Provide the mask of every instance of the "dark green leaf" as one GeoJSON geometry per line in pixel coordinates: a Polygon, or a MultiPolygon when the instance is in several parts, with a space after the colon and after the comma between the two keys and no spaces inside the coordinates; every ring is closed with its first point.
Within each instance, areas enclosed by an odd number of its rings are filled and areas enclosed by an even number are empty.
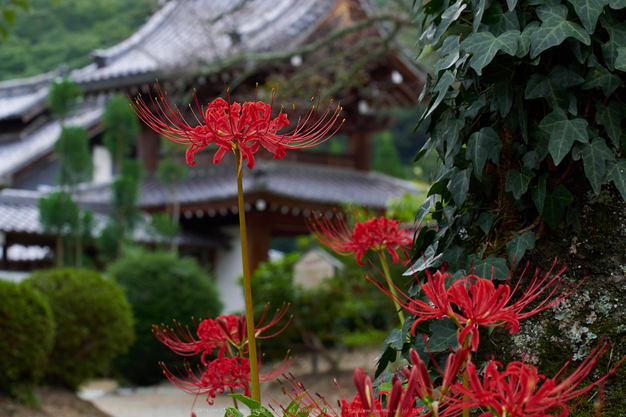
{"type": "Polygon", "coordinates": [[[616,70],[620,70],[621,71],[626,72],[626,47],[621,47],[617,48],[617,55],[615,59],[614,65],[616,70]]]}
{"type": "Polygon", "coordinates": [[[427,112],[421,118],[427,118],[439,105],[444,98],[446,93],[448,89],[455,81],[456,71],[446,70],[438,80],[437,83],[432,90],[432,95],[436,95],[436,97],[433,101],[432,98],[427,112]]]}
{"type": "Polygon", "coordinates": [[[457,20],[463,11],[467,6],[462,0],[458,0],[455,4],[446,9],[441,16],[441,20],[437,26],[432,39],[431,43],[436,44],[444,33],[446,32],[451,23],[457,20]]]}
{"type": "Polygon", "coordinates": [[[596,107],[597,111],[596,116],[596,121],[605,127],[607,134],[615,147],[619,149],[620,141],[622,134],[621,122],[626,115],[625,113],[624,106],[614,99],[606,106],[600,102],[596,103],[596,107]]]}
{"type": "Polygon", "coordinates": [[[573,202],[573,197],[570,191],[563,185],[559,185],[555,189],[553,193],[546,195],[542,215],[543,218],[553,231],[557,229],[564,213],[565,208],[573,202]]]}
{"type": "Polygon", "coordinates": [[[567,0],[573,5],[576,12],[583,25],[590,35],[594,32],[598,17],[602,14],[603,7],[609,3],[609,0],[567,0]]]}
{"type": "Polygon", "coordinates": [[[459,48],[452,51],[442,59],[440,60],[433,66],[437,73],[442,70],[450,68],[453,65],[459,60],[459,48]]]}
{"type": "Polygon", "coordinates": [[[504,13],[501,5],[497,2],[493,2],[489,8],[485,13],[483,20],[484,23],[489,26],[489,31],[495,35],[496,37],[509,30],[520,30],[520,27],[516,12],[512,11],[504,13]]]}
{"type": "Polygon", "coordinates": [[[510,271],[505,258],[498,258],[492,254],[483,260],[474,255],[470,255],[468,258],[468,262],[470,262],[472,273],[482,278],[488,279],[491,278],[497,280],[507,280],[510,271]]]}
{"type": "Polygon", "coordinates": [[[587,45],[591,44],[589,35],[582,27],[575,23],[566,20],[567,14],[567,7],[561,4],[557,5],[550,5],[544,4],[536,8],[536,12],[542,23],[538,30],[533,33],[530,51],[530,58],[534,59],[542,52],[552,47],[560,45],[567,38],[572,37],[587,45]]]}
{"type": "Polygon", "coordinates": [[[441,259],[442,262],[447,262],[450,270],[453,271],[457,270],[462,263],[464,263],[463,261],[466,256],[467,250],[461,246],[453,245],[455,246],[448,247],[444,249],[442,258],[441,259]]]}
{"type": "Polygon", "coordinates": [[[626,159],[622,158],[614,165],[611,171],[610,176],[611,174],[611,179],[620,193],[623,199],[626,200],[626,159]]]}
{"type": "Polygon", "coordinates": [[[621,9],[626,8],[626,0],[609,0],[609,5],[612,9],[617,10],[621,9]]]}
{"type": "Polygon", "coordinates": [[[553,68],[547,76],[535,73],[528,80],[525,91],[525,99],[545,98],[550,106],[553,107],[561,102],[565,96],[565,89],[582,83],[584,80],[580,75],[562,66],[558,65],[553,68]]]}
{"type": "Polygon", "coordinates": [[[525,26],[522,32],[518,41],[518,48],[516,52],[516,57],[521,58],[525,56],[529,53],[531,46],[533,38],[537,30],[539,30],[540,24],[538,21],[534,20],[525,26]]]}
{"type": "Polygon", "coordinates": [[[604,139],[598,137],[589,144],[585,144],[582,153],[585,174],[589,181],[595,193],[599,195],[606,171],[606,160],[614,160],[614,154],[606,145],[604,139]]]}
{"type": "Polygon", "coordinates": [[[477,225],[480,227],[484,234],[488,234],[493,224],[495,218],[495,214],[486,212],[482,212],[477,220],[477,225]]]}
{"type": "Polygon", "coordinates": [[[555,165],[558,165],[569,152],[574,142],[577,141],[585,143],[588,142],[587,123],[585,119],[580,118],[569,120],[566,113],[560,107],[555,107],[553,111],[545,117],[539,124],[539,128],[550,135],[550,140],[548,148],[553,158],[555,165]]]}
{"type": "Polygon", "coordinates": [[[515,270],[523,257],[526,251],[534,248],[535,242],[534,233],[531,231],[526,231],[520,235],[516,232],[512,232],[514,238],[506,246],[508,258],[510,263],[514,265],[515,270]]]}
{"type": "Polygon", "coordinates": [[[375,360],[377,363],[377,368],[375,374],[375,378],[379,378],[377,377],[384,372],[388,364],[396,361],[398,354],[399,353],[388,345],[386,345],[383,349],[379,356],[375,360]]]}
{"type": "Polygon", "coordinates": [[[390,346],[397,351],[401,350],[405,340],[406,334],[402,337],[402,329],[393,329],[386,339],[385,338],[384,344],[390,346]]]}
{"type": "Polygon", "coordinates": [[[455,350],[458,346],[457,327],[448,317],[440,320],[437,320],[430,325],[430,327],[432,334],[424,351],[435,353],[447,351],[451,347],[455,350]]]}
{"type": "Polygon", "coordinates": [[[415,218],[415,223],[417,228],[420,228],[421,225],[424,220],[430,212],[432,201],[430,198],[426,198],[426,200],[421,204],[416,213],[415,218]]]}
{"type": "Polygon", "coordinates": [[[502,148],[502,143],[497,133],[492,128],[486,127],[488,128],[483,128],[479,131],[472,134],[469,139],[467,145],[466,158],[472,161],[476,177],[480,178],[486,161],[490,158],[497,164],[499,163],[499,154],[502,148]]]}
{"type": "Polygon", "coordinates": [[[412,276],[419,272],[432,267],[432,266],[436,266],[440,263],[439,259],[441,258],[442,254],[437,254],[437,249],[440,242],[436,241],[431,245],[430,245],[422,255],[417,260],[412,266],[403,273],[403,276],[412,276]]]}
{"type": "Polygon", "coordinates": [[[439,49],[439,53],[440,57],[444,57],[453,52],[459,48],[460,40],[460,35],[455,36],[447,36],[443,42],[441,48],[439,49]]]}
{"type": "Polygon", "coordinates": [[[505,191],[511,192],[516,200],[519,200],[522,195],[526,192],[531,179],[535,177],[535,175],[533,171],[527,168],[522,168],[524,169],[520,172],[513,170],[507,171],[507,179],[505,187],[505,191]]]}
{"type": "Polygon", "coordinates": [[[528,151],[522,158],[523,167],[525,168],[532,169],[538,169],[539,167],[539,161],[540,163],[537,153],[534,151],[528,151]]]}
{"type": "Polygon", "coordinates": [[[533,187],[531,193],[532,199],[539,213],[542,213],[543,211],[544,204],[547,191],[546,192],[547,184],[547,178],[548,174],[546,173],[539,177],[538,181],[538,185],[533,187]]]}
{"type": "Polygon", "coordinates": [[[501,117],[505,118],[508,114],[512,106],[514,97],[512,87],[509,79],[505,76],[501,76],[495,83],[495,93],[501,117]]]}
{"type": "Polygon", "coordinates": [[[607,32],[609,36],[609,41],[602,45],[601,49],[606,65],[611,72],[615,69],[615,63],[618,57],[618,49],[626,46],[626,22],[619,22],[614,19],[610,19],[607,15],[601,15],[600,20],[604,28],[607,32]]]}
{"type": "Polygon", "coordinates": [[[607,96],[611,95],[620,85],[621,81],[620,77],[610,72],[598,63],[595,67],[588,72],[584,82],[581,86],[582,90],[601,87],[604,95],[607,96]]]}
{"type": "Polygon", "coordinates": [[[264,407],[258,402],[242,394],[228,394],[232,397],[239,401],[250,409],[251,415],[266,417],[274,417],[273,413],[264,407]]]}
{"type": "Polygon", "coordinates": [[[518,40],[520,36],[520,32],[516,30],[510,30],[496,38],[491,32],[484,32],[474,33],[467,37],[461,44],[461,49],[473,55],[470,61],[470,66],[475,70],[478,75],[482,75],[482,69],[491,62],[494,57],[500,49],[510,55],[515,55],[517,50],[518,40]]]}
{"type": "Polygon", "coordinates": [[[507,4],[509,12],[514,10],[516,5],[517,5],[517,0],[507,0],[507,4]]]}
{"type": "Polygon", "coordinates": [[[460,207],[463,203],[467,197],[469,189],[469,182],[471,174],[471,167],[465,170],[461,170],[456,167],[454,167],[451,172],[450,177],[450,181],[448,185],[448,188],[456,205],[460,207]]]}

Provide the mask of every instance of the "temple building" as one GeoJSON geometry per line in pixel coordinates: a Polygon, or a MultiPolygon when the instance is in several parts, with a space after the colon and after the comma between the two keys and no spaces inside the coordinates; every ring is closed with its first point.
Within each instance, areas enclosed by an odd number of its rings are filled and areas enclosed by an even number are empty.
{"type": "MultiPolygon", "coordinates": [[[[396,26],[392,15],[374,8],[367,0],[251,0],[247,1],[169,0],[132,36],[109,49],[93,51],[93,64],[67,74],[84,90],[85,99],[65,122],[88,129],[95,170],[92,182],[81,187],[81,200],[96,213],[98,223],[106,221],[114,170],[111,157],[102,144],[102,118],[106,101],[115,94],[150,94],[156,79],[169,96],[182,109],[193,100],[193,89],[202,105],[224,94],[225,86],[229,86],[233,101],[251,101],[256,96],[266,99],[272,86],[279,85],[275,108],[296,106],[296,116],[309,105],[311,97],[320,94],[322,105],[332,98],[341,104],[346,121],[339,133],[318,150],[290,150],[283,160],[273,160],[271,153],[259,151],[253,171],[244,167],[243,175],[251,268],[266,259],[274,240],[309,233],[305,221],[313,212],[331,213],[344,202],[381,209],[389,199],[415,190],[411,183],[370,171],[372,133],[387,128],[391,122],[388,108],[415,106],[426,77],[394,39],[396,26]]],[[[38,219],[37,200],[54,186],[59,161],[52,149],[62,128],[46,109],[49,83],[63,73],[59,70],[29,78],[0,82],[0,188],[0,243],[3,248],[1,270],[30,269],[52,264],[54,237],[43,235],[38,219]]],[[[176,197],[183,231],[178,239],[180,254],[190,254],[211,265],[227,305],[241,300],[235,278],[241,270],[234,157],[227,157],[218,165],[212,163],[213,151],[208,148],[199,152],[186,180],[177,185],[176,197]]],[[[134,153],[149,174],[141,185],[140,209],[146,213],[163,212],[171,204],[172,191],[157,179],[155,171],[164,154],[158,134],[143,125],[134,153]]]]}

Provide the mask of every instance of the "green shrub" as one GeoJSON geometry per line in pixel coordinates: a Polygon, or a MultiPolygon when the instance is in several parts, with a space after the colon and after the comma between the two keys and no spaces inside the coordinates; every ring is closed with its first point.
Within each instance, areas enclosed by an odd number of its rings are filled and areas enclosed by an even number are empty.
{"type": "Polygon", "coordinates": [[[181,357],[173,353],[158,341],[151,332],[152,326],[164,323],[171,324],[172,320],[191,325],[191,317],[198,319],[207,318],[207,313],[212,317],[218,315],[222,308],[217,288],[213,280],[193,258],[178,258],[177,254],[166,252],[158,252],[150,253],[136,249],[126,253],[121,259],[110,265],[108,271],[125,289],[133,310],[137,340],[128,353],[115,361],[115,370],[134,384],[143,385],[156,383],[164,378],[158,362],[162,361],[173,367],[177,366],[182,367],[183,363],[181,357]]]}
{"type": "Polygon", "coordinates": [[[111,360],[127,350],[133,339],[132,313],[129,305],[122,291],[115,281],[106,278],[94,271],[66,268],[37,271],[25,282],[41,292],[51,305],[57,327],[55,341],[46,375],[49,382],[75,389],[86,380],[107,371],[111,360]]]}
{"type": "Polygon", "coordinates": [[[0,393],[15,397],[19,397],[28,392],[44,375],[45,368],[48,362],[48,356],[53,346],[54,340],[54,322],[52,312],[49,305],[41,294],[24,284],[17,284],[0,280],[0,393]]]}

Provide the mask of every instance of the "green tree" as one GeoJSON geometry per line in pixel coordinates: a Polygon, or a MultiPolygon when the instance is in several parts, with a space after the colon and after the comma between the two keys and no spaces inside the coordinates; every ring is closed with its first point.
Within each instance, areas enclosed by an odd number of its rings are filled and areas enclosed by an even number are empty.
{"type": "MultiPolygon", "coordinates": [[[[571,352],[577,360],[600,334],[618,341],[623,335],[615,328],[626,327],[624,319],[607,310],[597,311],[605,296],[624,303],[626,293],[610,283],[626,262],[626,249],[623,238],[626,190],[626,137],[623,130],[625,116],[626,4],[622,1],[584,2],[576,0],[555,0],[546,2],[434,0],[417,7],[414,17],[422,34],[417,41],[423,55],[435,51],[440,57],[428,82],[429,102],[420,122],[427,123],[430,139],[416,160],[434,150],[444,163],[435,178],[429,193],[437,198],[423,203],[415,216],[420,224],[429,213],[439,224],[438,230],[423,227],[414,242],[419,253],[424,254],[413,268],[423,270],[447,262],[451,270],[470,272],[505,280],[510,270],[531,261],[531,266],[547,270],[557,256],[570,264],[568,278],[577,283],[592,273],[594,283],[586,284],[573,295],[572,309],[561,315],[546,312],[543,321],[556,324],[548,329],[535,322],[528,325],[542,327],[541,337],[528,337],[539,344],[526,348],[538,351],[542,366],[553,367],[571,352]],[[570,329],[574,322],[586,320],[585,330],[575,338],[560,329],[570,329]],[[593,310],[595,319],[586,319],[593,310]],[[578,299],[578,292],[588,295],[578,299]]],[[[623,407],[618,405],[626,390],[623,380],[606,388],[605,415],[623,415],[623,407]]],[[[626,347],[622,344],[613,355],[624,355],[626,347]]],[[[495,330],[493,340],[504,337],[495,330]]]]}
{"type": "Polygon", "coordinates": [[[50,90],[48,98],[48,107],[54,117],[61,121],[62,126],[70,111],[81,101],[83,94],[82,89],[66,75],[59,80],[53,80],[50,86],[50,90]]]}
{"type": "Polygon", "coordinates": [[[140,126],[139,121],[129,104],[128,98],[124,95],[118,94],[107,103],[103,119],[104,139],[104,144],[114,158],[118,173],[121,171],[124,158],[129,156],[133,146],[140,131],[140,126]]]}
{"type": "Polygon", "coordinates": [[[385,131],[380,135],[378,143],[375,149],[375,155],[373,163],[373,169],[379,172],[403,179],[407,179],[407,173],[408,169],[403,165],[398,151],[395,145],[391,134],[389,131],[385,131]]]}
{"type": "Polygon", "coordinates": [[[77,227],[79,219],[79,210],[70,193],[62,191],[50,193],[47,197],[40,198],[39,203],[40,221],[44,233],[56,236],[56,243],[55,258],[57,267],[62,267],[64,256],[64,237],[70,235],[77,227]]]}

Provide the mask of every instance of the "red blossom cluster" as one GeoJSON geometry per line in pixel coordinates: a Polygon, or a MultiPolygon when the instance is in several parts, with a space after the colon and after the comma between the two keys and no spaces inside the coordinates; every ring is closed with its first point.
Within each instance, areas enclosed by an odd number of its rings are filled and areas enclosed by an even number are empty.
{"type": "Polygon", "coordinates": [[[496,286],[492,280],[482,278],[472,274],[454,281],[454,275],[444,270],[437,271],[433,274],[426,272],[426,282],[416,281],[427,300],[413,299],[396,288],[397,292],[393,293],[372,278],[367,277],[390,297],[394,298],[401,306],[416,317],[412,330],[421,322],[430,319],[441,319],[448,316],[460,329],[459,341],[468,340],[472,351],[476,351],[479,343],[478,326],[497,327],[504,324],[512,334],[519,332],[519,320],[532,316],[560,302],[579,286],[555,296],[562,282],[562,275],[566,268],[565,266],[556,274],[552,274],[556,262],[550,270],[542,274],[538,269],[525,291],[512,302],[513,296],[522,281],[523,275],[513,289],[507,281],[496,286]],[[532,309],[527,310],[528,306],[543,294],[545,295],[542,301],[532,309]]]}
{"type": "Polygon", "coordinates": [[[412,234],[413,230],[400,228],[400,221],[387,218],[383,216],[370,218],[363,222],[358,222],[352,227],[344,216],[338,215],[335,221],[323,216],[315,216],[314,220],[309,221],[309,229],[321,243],[329,247],[342,256],[346,256],[354,254],[357,261],[360,265],[364,265],[362,258],[369,249],[379,253],[386,250],[391,254],[393,263],[399,263],[400,259],[397,251],[400,250],[405,256],[403,263],[409,262],[410,258],[408,251],[412,243],[412,234]]]}
{"type": "MultiPolygon", "coordinates": [[[[186,363],[184,372],[179,372],[181,377],[176,376],[162,363],[160,364],[167,378],[178,387],[189,394],[200,395],[207,395],[207,403],[212,404],[217,393],[234,392],[238,388],[243,389],[245,395],[250,396],[250,363],[248,358],[244,357],[248,352],[248,341],[245,315],[227,314],[213,319],[209,318],[201,321],[195,330],[195,336],[188,326],[184,328],[177,323],[173,329],[164,325],[153,327],[153,332],[158,339],[176,353],[182,356],[192,356],[200,354],[202,367],[199,374],[186,363]],[[217,348],[217,355],[213,354],[217,348]]],[[[268,310],[267,306],[259,323],[255,328],[255,334],[258,339],[270,338],[281,332],[286,326],[271,335],[263,335],[265,331],[277,324],[286,314],[287,306],[282,306],[268,323],[264,323],[268,310]]],[[[271,380],[282,374],[292,362],[286,358],[283,362],[268,373],[260,375],[261,382],[271,380]]]]}
{"type": "Polygon", "coordinates": [[[239,150],[241,161],[247,160],[247,167],[253,168],[255,161],[254,155],[261,146],[273,154],[275,159],[283,159],[287,149],[299,149],[312,147],[328,139],[338,130],[332,128],[342,110],[338,104],[333,111],[330,106],[319,116],[319,101],[314,105],[312,100],[309,108],[292,129],[288,129],[293,118],[282,112],[282,107],[277,117],[271,118],[276,92],[273,88],[271,103],[267,104],[257,100],[245,103],[231,102],[229,90],[227,90],[227,100],[218,98],[209,103],[205,110],[194,96],[197,111],[192,111],[196,123],[189,124],[176,106],[171,104],[167,96],[157,83],[156,88],[156,98],[151,95],[147,103],[140,94],[135,100],[134,111],[149,127],[171,141],[187,145],[186,160],[189,165],[195,165],[194,157],[197,152],[212,144],[218,145],[218,149],[214,156],[214,163],[219,163],[226,153],[239,150]],[[278,133],[285,128],[284,133],[278,133]]]}

